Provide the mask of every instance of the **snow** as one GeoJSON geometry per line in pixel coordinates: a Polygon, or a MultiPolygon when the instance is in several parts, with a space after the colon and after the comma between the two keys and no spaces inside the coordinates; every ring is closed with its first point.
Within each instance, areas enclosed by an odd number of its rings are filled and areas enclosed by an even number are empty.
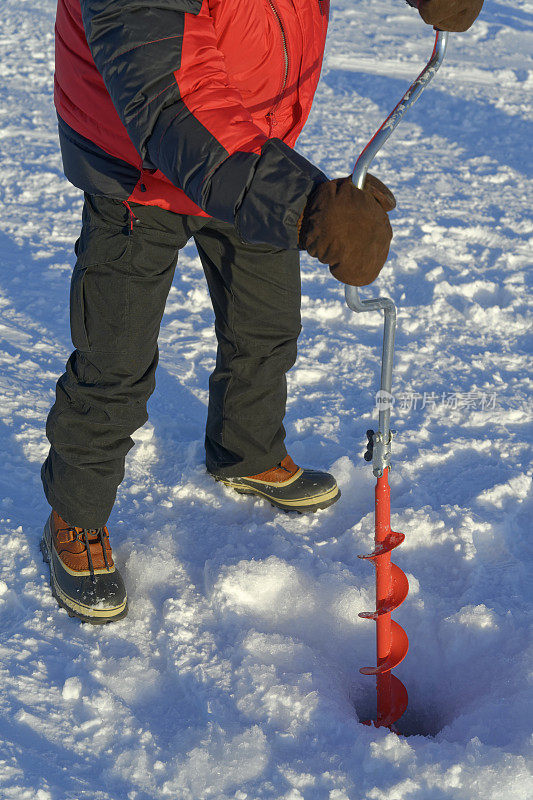
{"type": "MultiPolygon", "coordinates": [[[[299,359],[289,378],[288,448],[296,461],[335,472],[343,493],[339,504],[311,516],[283,515],[261,501],[232,494],[205,475],[202,446],[209,374],[214,364],[213,314],[193,245],[183,252],[163,322],[158,388],[150,404],[151,421],[138,433],[110,525],[115,555],[129,588],[130,616],[103,628],[81,625],[59,610],[49,591],[38,543],[48,510],[40,489],[39,466],[48,449],[43,425],[70,347],[67,297],[82,199],[62,176],[52,99],[54,1],[4,0],[0,20],[0,432],[3,462],[0,501],[0,796],[1,800],[476,800],[528,800],[531,796],[531,577],[531,317],[527,297],[531,237],[529,156],[531,136],[532,40],[531,5],[519,0],[510,5],[487,0],[480,21],[465,35],[450,36],[449,52],[440,73],[377,158],[372,170],[389,184],[398,198],[391,256],[375,286],[363,294],[389,293],[400,306],[394,379],[393,527],[407,535],[394,560],[409,574],[410,594],[394,616],[409,633],[410,653],[396,671],[410,693],[402,737],[358,723],[372,712],[374,682],[357,671],[374,659],[374,626],[357,615],[373,607],[373,570],[356,556],[371,549],[373,477],[361,457],[379,383],[380,315],[357,317],[344,305],[342,288],[317,261],[303,259],[303,325],[299,359]]],[[[332,176],[347,174],[360,150],[428,58],[433,33],[403,2],[358,3],[335,1],[323,78],[299,148],[332,176]]]]}

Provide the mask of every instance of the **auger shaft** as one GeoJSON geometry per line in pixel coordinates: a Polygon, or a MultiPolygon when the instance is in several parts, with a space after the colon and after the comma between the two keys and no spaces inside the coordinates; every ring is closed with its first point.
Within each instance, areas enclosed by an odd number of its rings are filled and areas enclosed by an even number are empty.
{"type": "MultiPolygon", "coordinates": [[[[388,550],[375,559],[376,581],[376,609],[389,608],[387,612],[379,615],[376,620],[376,654],[378,667],[386,666],[394,647],[394,635],[391,617],[392,606],[397,607],[404,599],[399,593],[395,593],[392,574],[391,551],[388,550]]],[[[377,708],[376,726],[391,725],[402,715],[407,705],[407,692],[400,693],[402,697],[397,697],[394,688],[392,672],[390,666],[385,672],[376,674],[377,708]]],[[[390,517],[390,488],[388,482],[388,468],[377,480],[375,490],[375,543],[376,549],[384,546],[391,534],[390,517]]],[[[400,642],[400,651],[397,657],[403,659],[407,653],[407,647],[402,647],[400,642]]],[[[405,585],[408,591],[407,579],[403,573],[405,580],[405,585]]],[[[395,667],[400,662],[396,660],[395,667]]]]}
{"type": "MultiPolygon", "coordinates": [[[[387,473],[377,480],[375,490],[375,544],[377,548],[385,542],[387,536],[390,532],[390,490],[387,479],[387,473]]],[[[376,580],[376,609],[380,609],[385,604],[391,593],[391,559],[390,550],[375,558],[376,580]]],[[[376,650],[378,667],[386,661],[391,651],[391,613],[387,612],[379,616],[376,621],[376,650]]]]}
{"type": "MultiPolygon", "coordinates": [[[[375,490],[375,544],[377,549],[385,540],[390,530],[390,492],[386,472],[382,477],[377,479],[375,490]]],[[[389,551],[375,559],[376,581],[376,610],[385,603],[391,592],[391,557],[389,551]]],[[[391,650],[392,640],[391,611],[376,617],[376,662],[378,666],[386,662],[391,650]]],[[[376,675],[377,709],[376,725],[380,726],[384,725],[390,713],[392,704],[391,671],[376,675]]]]}
{"type": "Polygon", "coordinates": [[[405,657],[408,651],[408,638],[402,627],[391,619],[391,614],[403,601],[408,593],[408,582],[404,572],[391,561],[391,552],[405,540],[403,534],[392,531],[390,523],[390,489],[388,481],[388,467],[377,479],[375,490],[375,546],[372,553],[360,557],[374,562],[376,574],[376,609],[371,612],[362,612],[359,616],[376,621],[376,667],[365,667],[360,670],[363,674],[376,676],[377,705],[376,726],[392,726],[404,712],[408,701],[407,692],[404,686],[391,672],[405,657]]]}

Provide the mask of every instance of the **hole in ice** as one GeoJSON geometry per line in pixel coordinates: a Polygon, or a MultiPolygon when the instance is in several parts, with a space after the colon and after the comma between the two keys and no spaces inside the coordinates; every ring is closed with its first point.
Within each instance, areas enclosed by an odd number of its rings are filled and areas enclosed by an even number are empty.
{"type": "MultiPolygon", "coordinates": [[[[397,733],[403,736],[413,736],[417,735],[429,737],[434,737],[449,723],[450,719],[444,719],[443,715],[437,709],[427,708],[417,708],[416,704],[410,701],[409,706],[402,716],[396,723],[394,727],[397,733]]],[[[355,710],[360,721],[375,719],[376,715],[375,695],[366,697],[360,697],[355,705],[355,710]]]]}
{"type": "Polygon", "coordinates": [[[412,736],[419,735],[429,737],[434,737],[449,723],[442,718],[438,711],[430,708],[424,709],[418,709],[414,706],[407,709],[395,726],[398,733],[405,736],[412,736]]]}

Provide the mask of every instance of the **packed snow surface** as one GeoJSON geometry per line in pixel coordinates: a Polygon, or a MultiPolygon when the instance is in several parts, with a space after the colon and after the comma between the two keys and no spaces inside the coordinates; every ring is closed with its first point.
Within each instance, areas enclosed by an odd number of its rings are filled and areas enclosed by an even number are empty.
{"type": "MultiPolygon", "coordinates": [[[[411,592],[395,616],[409,634],[410,652],[396,673],[407,686],[411,703],[400,724],[404,737],[359,724],[373,709],[374,681],[357,671],[374,660],[374,625],[357,614],[373,608],[373,569],[356,556],[372,547],[374,478],[362,457],[366,429],[374,423],[382,324],[379,314],[356,317],[344,304],[342,288],[317,261],[303,259],[303,330],[298,361],[291,373],[287,447],[296,461],[335,472],[343,495],[334,507],[311,516],[283,515],[261,501],[235,495],[206,476],[202,460],[208,376],[214,365],[213,315],[194,245],[183,252],[163,322],[158,387],[150,403],[151,421],[139,432],[110,522],[115,555],[129,587],[130,611],[126,620],[106,627],[85,626],[67,617],[51,597],[38,543],[48,510],[40,489],[39,468],[48,448],[43,425],[69,350],[68,290],[81,207],[81,196],[62,176],[52,99],[54,0],[3,0],[0,21],[0,264],[0,402],[2,463],[0,509],[0,799],[14,800],[522,800],[531,797],[531,571],[530,368],[531,334],[526,271],[530,254],[532,34],[531,5],[487,0],[480,19],[468,34],[452,35],[444,67],[372,166],[397,194],[392,254],[378,281],[364,296],[386,291],[400,305],[394,389],[393,526],[407,537],[393,557],[409,576],[411,592]]],[[[332,176],[346,175],[363,146],[429,57],[434,34],[402,0],[334,1],[324,76],[299,148],[332,176]]]]}

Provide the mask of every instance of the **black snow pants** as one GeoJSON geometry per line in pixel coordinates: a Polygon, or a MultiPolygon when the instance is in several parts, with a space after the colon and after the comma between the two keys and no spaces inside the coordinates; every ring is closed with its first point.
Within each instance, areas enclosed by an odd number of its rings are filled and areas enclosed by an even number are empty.
{"type": "Polygon", "coordinates": [[[209,402],[205,443],[207,470],[215,476],[231,477],[255,474],[271,467],[285,457],[283,420],[286,402],[286,373],[296,359],[296,344],[300,329],[300,273],[298,252],[244,244],[233,226],[211,219],[177,214],[159,209],[86,194],[81,235],[75,246],[77,258],[71,281],[70,307],[72,340],[75,348],[56,387],[56,399],[48,417],[46,431],[51,447],[42,469],[43,488],[50,504],[70,525],[93,529],[105,525],[124,474],[125,456],[133,445],[131,434],[148,420],[146,404],[155,387],[159,329],[180,250],[193,236],[201,259],[213,305],[218,346],[216,364],[209,383],[209,402]]]}

